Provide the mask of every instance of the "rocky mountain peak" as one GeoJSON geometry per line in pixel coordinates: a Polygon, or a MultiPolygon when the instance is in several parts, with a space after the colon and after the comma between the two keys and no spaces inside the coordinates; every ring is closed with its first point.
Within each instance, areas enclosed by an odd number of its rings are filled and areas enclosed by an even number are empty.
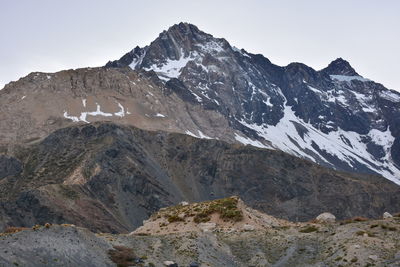
{"type": "Polygon", "coordinates": [[[161,35],[164,33],[171,33],[187,35],[206,34],[205,33],[199,30],[198,27],[192,24],[184,22],[180,22],[180,23],[172,25],[168,30],[159,35],[161,35]]]}
{"type": "Polygon", "coordinates": [[[322,70],[326,73],[330,75],[336,75],[355,76],[359,76],[359,75],[350,64],[349,62],[341,58],[337,58],[337,59],[333,61],[324,69],[322,70]]]}

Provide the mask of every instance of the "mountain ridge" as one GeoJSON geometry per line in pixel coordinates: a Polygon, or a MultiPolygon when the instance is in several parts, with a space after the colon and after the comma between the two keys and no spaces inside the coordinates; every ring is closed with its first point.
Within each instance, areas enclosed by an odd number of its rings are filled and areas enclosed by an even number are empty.
{"type": "MultiPolygon", "coordinates": [[[[379,173],[390,179],[398,182],[400,176],[398,151],[399,141],[399,124],[391,115],[399,113],[400,94],[361,76],[352,68],[349,62],[341,58],[335,59],[326,67],[318,71],[301,63],[291,63],[283,67],[275,65],[262,55],[255,55],[233,47],[223,38],[216,38],[199,30],[196,26],[184,22],[173,26],[159,35],[150,45],[140,49],[140,56],[127,65],[134,69],[152,70],[167,84],[176,79],[180,80],[189,92],[194,95],[198,102],[207,108],[216,110],[228,118],[229,123],[246,135],[237,137],[242,141],[262,147],[274,147],[312,160],[325,165],[340,169],[379,173]],[[276,129],[281,132],[303,129],[296,134],[289,135],[281,144],[271,134],[268,128],[276,127],[286,116],[289,121],[297,120],[294,129],[276,129]],[[307,140],[298,136],[320,131],[325,142],[313,140],[321,137],[314,136],[307,140]],[[332,146],[341,146],[338,152],[327,148],[324,142],[332,146]],[[381,139],[388,139],[387,144],[381,139]]],[[[122,66],[120,61],[106,63],[106,67],[122,66]]],[[[293,128],[288,121],[284,127],[293,128]]],[[[137,48],[129,53],[139,53],[137,48]]]]}

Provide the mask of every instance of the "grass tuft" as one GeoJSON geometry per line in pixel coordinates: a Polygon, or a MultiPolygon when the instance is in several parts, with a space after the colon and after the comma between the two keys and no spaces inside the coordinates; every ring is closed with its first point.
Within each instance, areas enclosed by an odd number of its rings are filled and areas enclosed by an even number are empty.
{"type": "Polygon", "coordinates": [[[310,225],[306,226],[299,230],[299,232],[304,233],[309,233],[314,232],[319,230],[319,228],[313,225],[310,225]]]}
{"type": "Polygon", "coordinates": [[[133,249],[127,247],[121,246],[114,246],[113,249],[109,250],[108,253],[110,258],[113,262],[117,264],[118,267],[126,267],[130,266],[135,265],[135,255],[133,249]]]}

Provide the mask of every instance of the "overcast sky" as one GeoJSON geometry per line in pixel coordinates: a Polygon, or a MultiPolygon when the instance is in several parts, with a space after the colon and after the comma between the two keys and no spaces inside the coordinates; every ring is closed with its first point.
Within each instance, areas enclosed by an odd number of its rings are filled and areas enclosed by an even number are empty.
{"type": "Polygon", "coordinates": [[[253,53],[261,53],[274,63],[280,65],[286,65],[292,62],[302,62],[316,69],[320,69],[339,56],[345,59],[363,76],[384,84],[388,88],[400,90],[400,0],[338,0],[334,1],[316,0],[282,0],[278,1],[256,0],[239,1],[235,0],[218,1],[214,0],[189,1],[167,0],[152,1],[116,0],[0,0],[0,88],[10,81],[15,80],[34,71],[53,72],[65,69],[103,65],[109,60],[117,59],[137,45],[142,46],[146,45],[156,38],[161,31],[180,21],[193,23],[202,30],[218,37],[224,37],[233,45],[253,53]]]}

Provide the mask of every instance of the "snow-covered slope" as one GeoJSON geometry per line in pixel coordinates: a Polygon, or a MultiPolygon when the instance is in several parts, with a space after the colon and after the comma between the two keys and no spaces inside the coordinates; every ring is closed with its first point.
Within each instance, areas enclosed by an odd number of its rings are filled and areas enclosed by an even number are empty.
{"type": "MultiPolygon", "coordinates": [[[[109,62],[105,67],[121,67],[128,66],[136,70],[154,71],[164,84],[175,90],[178,83],[180,89],[175,91],[188,101],[187,91],[193,97],[189,100],[206,109],[215,110],[227,118],[235,132],[235,141],[260,147],[281,150],[337,169],[360,172],[378,173],[395,182],[400,183],[400,94],[361,76],[352,68],[348,62],[340,58],[334,61],[325,69],[317,71],[301,63],[292,63],[285,67],[275,65],[261,55],[255,55],[231,46],[225,39],[215,37],[199,30],[195,25],[180,23],[163,32],[149,45],[143,48],[137,47],[117,61],[109,62]]],[[[202,138],[203,134],[193,134],[189,130],[189,134],[202,138]]]]}

